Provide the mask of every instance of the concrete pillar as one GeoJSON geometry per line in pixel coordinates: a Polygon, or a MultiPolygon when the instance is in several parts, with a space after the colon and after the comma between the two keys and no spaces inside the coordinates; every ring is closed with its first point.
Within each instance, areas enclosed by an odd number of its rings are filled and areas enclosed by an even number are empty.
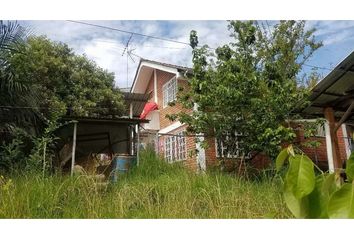
{"type": "Polygon", "coordinates": [[[338,136],[337,136],[335,120],[333,108],[329,107],[328,107],[324,109],[324,115],[326,119],[328,122],[329,131],[330,139],[330,146],[326,146],[331,148],[332,152],[333,163],[334,171],[339,174],[339,171],[342,167],[342,163],[340,158],[340,154],[338,140],[338,136]]]}

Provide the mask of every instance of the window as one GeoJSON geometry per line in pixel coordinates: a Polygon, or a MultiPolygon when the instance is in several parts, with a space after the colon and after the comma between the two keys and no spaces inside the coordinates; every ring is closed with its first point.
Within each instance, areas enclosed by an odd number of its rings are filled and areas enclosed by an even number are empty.
{"type": "Polygon", "coordinates": [[[315,135],[317,137],[326,137],[325,129],[325,125],[323,124],[319,124],[321,125],[318,125],[315,135]]]}
{"type": "Polygon", "coordinates": [[[176,134],[177,135],[167,136],[165,138],[165,158],[167,162],[171,163],[177,161],[181,161],[186,159],[186,140],[184,134],[186,133],[183,131],[176,134]]]}
{"type": "Polygon", "coordinates": [[[177,81],[176,77],[173,77],[173,78],[163,85],[163,107],[165,107],[169,104],[168,103],[173,101],[176,100],[177,88],[177,81]]]}
{"type": "MultiPolygon", "coordinates": [[[[215,139],[215,143],[216,157],[223,158],[238,158],[242,156],[242,152],[239,146],[239,141],[236,139],[242,134],[236,133],[234,137],[236,138],[235,140],[231,142],[231,138],[230,134],[226,133],[224,139],[218,138],[215,139]]],[[[250,157],[250,153],[244,157],[248,158],[250,157]]]]}

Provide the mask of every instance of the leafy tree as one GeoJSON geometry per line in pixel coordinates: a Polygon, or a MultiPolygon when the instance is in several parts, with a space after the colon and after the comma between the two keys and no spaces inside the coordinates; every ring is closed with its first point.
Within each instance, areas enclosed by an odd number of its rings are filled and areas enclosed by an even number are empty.
{"type": "Polygon", "coordinates": [[[224,145],[231,153],[241,149],[244,156],[253,153],[262,152],[274,157],[278,151],[281,143],[285,141],[290,141],[296,136],[286,121],[295,116],[291,116],[293,109],[307,103],[303,100],[309,91],[305,84],[307,79],[301,78],[301,72],[304,64],[322,44],[316,41],[313,35],[315,29],[305,30],[305,21],[281,21],[270,29],[262,23],[251,21],[229,21],[228,28],[234,41],[219,47],[214,51],[207,46],[198,47],[198,37],[195,31],[191,32],[190,39],[193,50],[193,77],[190,79],[188,89],[181,93],[178,99],[186,108],[192,108],[195,103],[198,109],[191,114],[184,112],[170,116],[190,125],[189,131],[215,136],[223,141],[224,145]]]}
{"type": "Polygon", "coordinates": [[[83,55],[77,55],[65,44],[58,42],[54,42],[45,37],[27,37],[25,30],[15,22],[6,24],[0,22],[0,78],[1,82],[0,95],[0,131],[12,132],[5,144],[0,147],[1,152],[0,157],[0,167],[7,171],[19,168],[40,169],[45,173],[50,165],[56,141],[54,131],[60,126],[59,119],[64,116],[116,117],[121,115],[125,109],[121,93],[114,85],[114,74],[103,69],[83,55]],[[22,159],[26,159],[25,164],[22,159]]]}
{"type": "Polygon", "coordinates": [[[52,115],[64,115],[87,116],[95,117],[102,116],[112,117],[119,116],[124,112],[124,106],[122,97],[118,89],[114,85],[114,74],[103,69],[83,55],[76,55],[69,46],[60,42],[54,42],[43,36],[28,38],[28,43],[24,50],[23,54],[14,54],[10,60],[16,73],[15,78],[22,81],[31,81],[31,86],[39,95],[41,100],[40,107],[41,111],[46,117],[50,119],[52,115]]]}

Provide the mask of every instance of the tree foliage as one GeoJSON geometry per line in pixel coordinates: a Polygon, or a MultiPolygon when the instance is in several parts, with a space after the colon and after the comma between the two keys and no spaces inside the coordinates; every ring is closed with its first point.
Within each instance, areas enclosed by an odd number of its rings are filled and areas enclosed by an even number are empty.
{"type": "Polygon", "coordinates": [[[190,41],[193,48],[193,76],[190,80],[188,90],[179,95],[179,101],[187,108],[191,108],[195,104],[198,109],[191,114],[187,113],[178,113],[179,120],[189,124],[189,130],[196,133],[206,133],[225,140],[226,147],[233,148],[236,140],[244,155],[255,152],[264,152],[273,157],[278,153],[280,142],[291,141],[295,135],[290,127],[285,123],[294,109],[305,103],[303,100],[308,93],[308,88],[303,84],[307,79],[300,78],[303,65],[322,44],[313,37],[314,29],[305,30],[305,21],[281,21],[270,28],[261,23],[253,21],[230,21],[228,27],[230,34],[234,41],[219,47],[214,51],[207,46],[198,47],[198,37],[195,31],[191,32],[190,41]]]}
{"type": "Polygon", "coordinates": [[[114,83],[114,74],[103,69],[83,55],[77,55],[65,44],[58,42],[54,42],[43,36],[28,36],[26,29],[13,22],[4,23],[0,20],[0,138],[6,140],[0,148],[0,168],[7,170],[41,168],[44,174],[50,165],[56,141],[55,131],[60,125],[59,120],[64,116],[97,117],[107,117],[112,118],[121,116],[125,109],[121,93],[114,83]]]}
{"type": "Polygon", "coordinates": [[[43,36],[38,37],[30,37],[22,54],[14,54],[10,60],[16,74],[15,78],[21,81],[30,82],[32,88],[38,93],[41,100],[39,107],[41,111],[45,116],[50,118],[53,114],[97,117],[102,116],[111,117],[120,116],[124,110],[122,96],[114,84],[114,74],[107,71],[101,68],[94,62],[90,60],[85,56],[75,54],[72,49],[65,44],[60,42],[54,42],[43,36]]]}

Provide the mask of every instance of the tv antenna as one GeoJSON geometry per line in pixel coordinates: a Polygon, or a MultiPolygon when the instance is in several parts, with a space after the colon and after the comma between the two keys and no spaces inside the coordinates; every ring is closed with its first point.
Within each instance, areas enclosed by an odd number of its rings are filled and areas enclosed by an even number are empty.
{"type": "Polygon", "coordinates": [[[126,58],[127,56],[126,63],[126,72],[127,76],[126,74],[127,80],[127,88],[129,88],[129,57],[135,64],[135,61],[132,56],[132,51],[136,50],[135,49],[131,49],[130,50],[129,45],[134,34],[132,33],[129,38],[123,51],[122,55],[123,57],[126,52],[126,58]]]}

